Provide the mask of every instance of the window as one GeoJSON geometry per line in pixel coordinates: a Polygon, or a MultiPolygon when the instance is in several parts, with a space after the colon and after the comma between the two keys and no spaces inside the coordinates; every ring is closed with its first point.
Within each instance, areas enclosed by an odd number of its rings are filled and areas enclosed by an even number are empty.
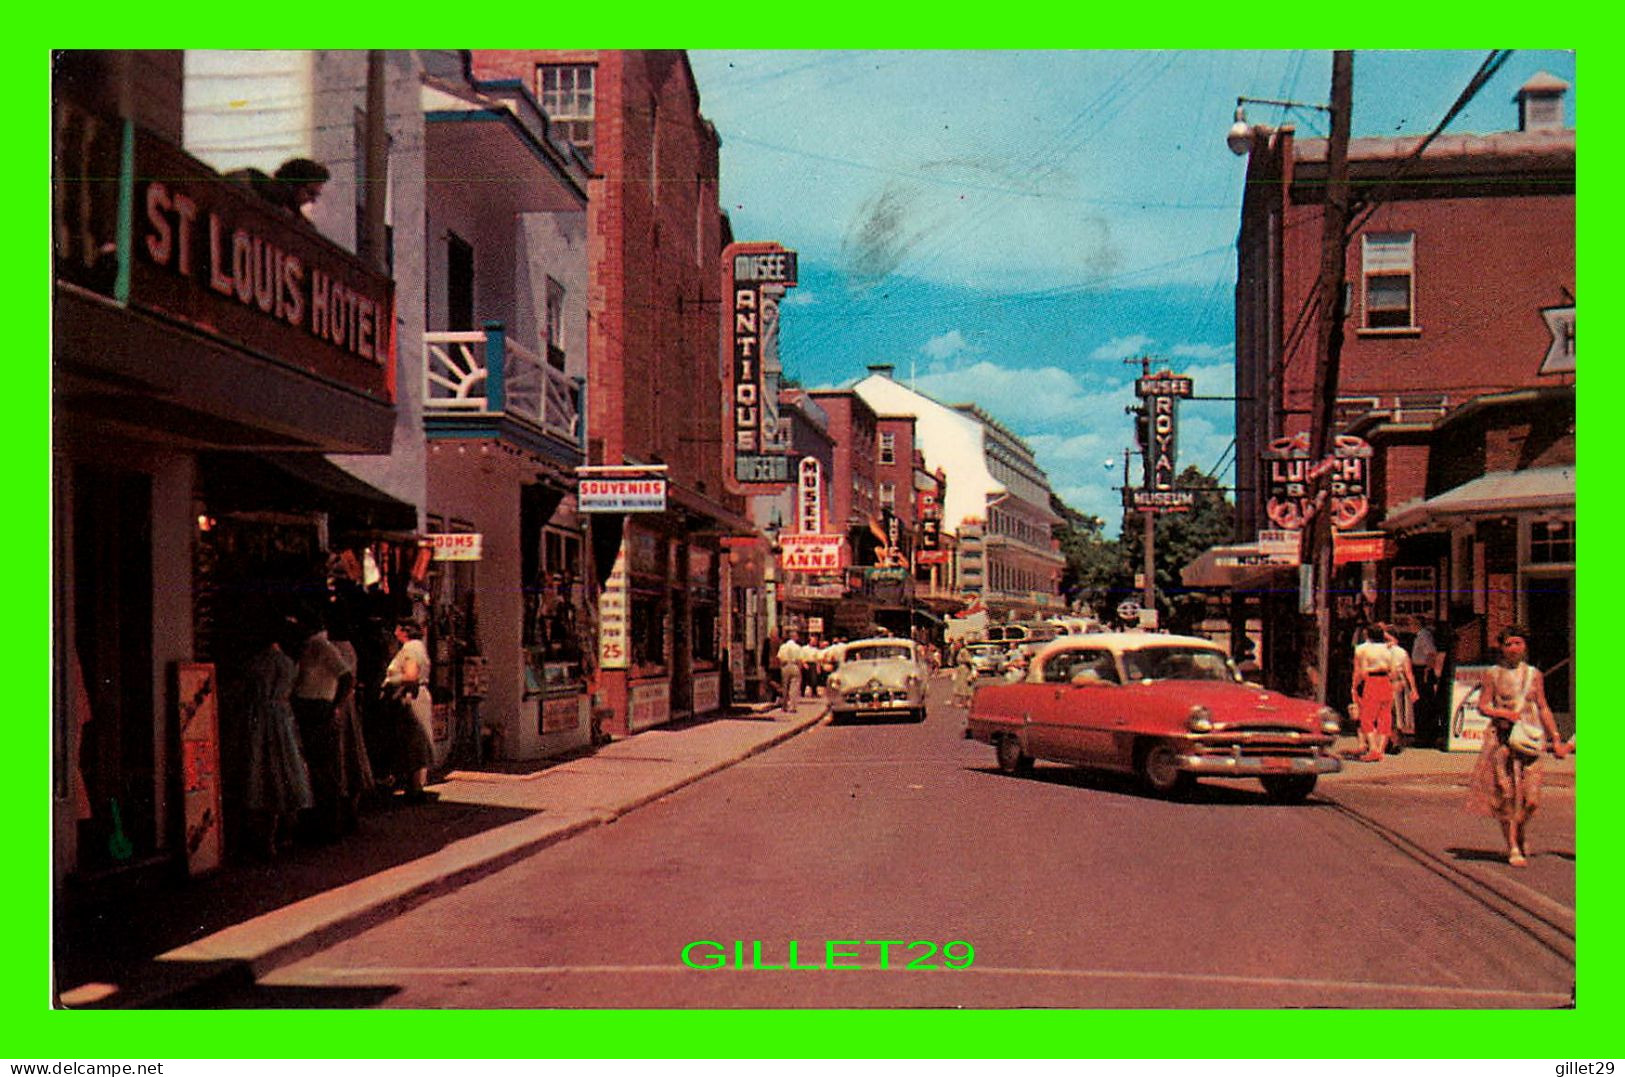
{"type": "Polygon", "coordinates": [[[895,433],[881,433],[879,437],[879,464],[895,464],[895,433]]]}
{"type": "Polygon", "coordinates": [[[540,65],[537,70],[538,96],[556,137],[575,146],[587,160],[591,162],[594,139],[594,68],[590,65],[540,65]]]}
{"type": "Polygon", "coordinates": [[[879,483],[879,502],[881,506],[888,508],[894,507],[895,503],[895,483],[888,481],[883,481],[879,483]]]}
{"type": "Polygon", "coordinates": [[[1374,233],[1363,236],[1362,268],[1364,283],[1364,327],[1377,329],[1414,327],[1414,233],[1374,233]]]}
{"type": "Polygon", "coordinates": [[[1531,524],[1529,558],[1530,564],[1561,564],[1572,563],[1575,558],[1575,521],[1536,521],[1531,524]]]}

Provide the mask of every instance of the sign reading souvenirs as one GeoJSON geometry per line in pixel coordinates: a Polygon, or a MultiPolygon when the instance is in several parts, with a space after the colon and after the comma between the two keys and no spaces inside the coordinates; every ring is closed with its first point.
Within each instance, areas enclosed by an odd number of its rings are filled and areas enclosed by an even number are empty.
{"type": "Polygon", "coordinates": [[[797,284],[797,253],[772,242],[731,243],[723,252],[724,335],[728,351],[724,435],[725,473],[735,494],[764,493],[790,482],[788,458],[774,440],[777,431],[770,428],[770,417],[776,414],[776,388],[764,382],[764,367],[773,347],[778,293],[797,284]]]}
{"type": "Polygon", "coordinates": [[[1174,489],[1177,454],[1176,401],[1192,395],[1193,383],[1190,377],[1159,372],[1136,379],[1135,392],[1142,398],[1147,418],[1146,443],[1143,447],[1146,482],[1144,489],[1133,491],[1133,507],[1139,512],[1188,512],[1194,505],[1194,492],[1174,489]]]}
{"type": "Polygon", "coordinates": [[[781,555],[781,564],[786,571],[816,573],[837,572],[841,566],[841,548],[845,537],[838,535],[803,534],[788,534],[780,537],[781,555]]]}
{"type": "Polygon", "coordinates": [[[815,457],[804,457],[798,467],[798,484],[797,515],[799,531],[804,534],[818,534],[822,532],[821,481],[821,462],[815,457]]]}
{"type": "Polygon", "coordinates": [[[425,536],[424,543],[433,551],[432,558],[436,561],[481,561],[482,537],[481,533],[438,533],[425,536]]]}
{"type": "Polygon", "coordinates": [[[1264,454],[1267,470],[1267,516],[1278,529],[1301,530],[1313,516],[1315,509],[1315,483],[1325,475],[1331,477],[1327,491],[1334,528],[1351,531],[1364,521],[1369,509],[1368,467],[1372,449],[1363,439],[1349,435],[1336,435],[1332,454],[1318,462],[1311,461],[1307,431],[1272,442],[1264,454]]]}
{"type": "MultiPolygon", "coordinates": [[[[382,401],[393,401],[395,345],[392,281],[321,235],[306,220],[264,199],[248,185],[227,180],[161,137],[133,127],[133,154],[118,178],[131,207],[117,234],[116,259],[124,262],[114,298],[262,356],[382,401]]],[[[58,182],[71,188],[71,177],[58,182]]]]}
{"type": "Polygon", "coordinates": [[[584,513],[664,512],[666,508],[667,481],[664,475],[664,465],[652,467],[620,466],[591,466],[578,468],[577,510],[584,513]]]}

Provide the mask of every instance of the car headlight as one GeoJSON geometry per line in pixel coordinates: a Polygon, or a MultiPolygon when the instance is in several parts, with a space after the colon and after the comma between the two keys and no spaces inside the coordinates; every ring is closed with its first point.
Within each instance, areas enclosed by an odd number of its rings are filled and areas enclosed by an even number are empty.
{"type": "Polygon", "coordinates": [[[831,674],[826,683],[829,687],[836,690],[840,690],[843,686],[843,679],[839,673],[831,674]]]}
{"type": "Polygon", "coordinates": [[[1330,735],[1338,735],[1341,731],[1341,720],[1336,711],[1328,707],[1321,707],[1319,711],[1320,724],[1321,732],[1330,735]]]}
{"type": "Polygon", "coordinates": [[[1187,719],[1187,728],[1191,731],[1197,733],[1204,733],[1212,731],[1213,724],[1210,712],[1203,705],[1195,705],[1191,709],[1187,719]]]}

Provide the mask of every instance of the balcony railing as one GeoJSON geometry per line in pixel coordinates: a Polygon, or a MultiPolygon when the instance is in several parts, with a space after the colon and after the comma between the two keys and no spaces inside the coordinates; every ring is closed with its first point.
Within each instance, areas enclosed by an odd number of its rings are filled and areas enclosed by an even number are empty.
{"type": "Polygon", "coordinates": [[[425,333],[424,396],[426,414],[502,414],[518,417],[573,445],[581,446],[581,380],[570,377],[542,360],[538,355],[508,339],[500,323],[487,323],[483,331],[434,331],[425,333]]]}

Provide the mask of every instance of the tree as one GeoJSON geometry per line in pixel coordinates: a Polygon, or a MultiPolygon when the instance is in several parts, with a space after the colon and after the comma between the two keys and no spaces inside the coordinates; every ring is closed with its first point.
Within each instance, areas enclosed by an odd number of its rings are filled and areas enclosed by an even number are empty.
{"type": "MultiPolygon", "coordinates": [[[[1191,632],[1206,614],[1206,599],[1203,593],[1186,590],[1180,573],[1206,549],[1232,541],[1233,532],[1233,507],[1216,481],[1194,466],[1187,466],[1175,480],[1176,488],[1196,491],[1195,504],[1189,512],[1158,514],[1155,530],[1154,564],[1161,619],[1171,631],[1191,632]]],[[[1143,564],[1143,522],[1140,514],[1129,512],[1125,516],[1123,544],[1128,562],[1136,566],[1143,564]]]]}
{"type": "Polygon", "coordinates": [[[1066,560],[1061,581],[1061,590],[1070,605],[1083,604],[1102,616],[1110,608],[1112,591],[1127,578],[1122,544],[1104,537],[1105,522],[1097,517],[1086,515],[1068,506],[1051,492],[1051,508],[1063,521],[1054,527],[1053,533],[1066,560]]]}

